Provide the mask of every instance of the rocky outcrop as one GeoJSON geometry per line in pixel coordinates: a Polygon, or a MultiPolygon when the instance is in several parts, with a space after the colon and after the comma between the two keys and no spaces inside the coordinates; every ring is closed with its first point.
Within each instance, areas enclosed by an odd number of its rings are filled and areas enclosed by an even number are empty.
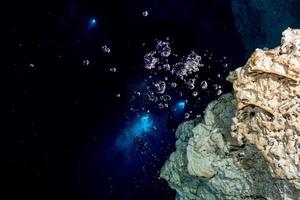
{"type": "Polygon", "coordinates": [[[287,29],[283,34],[281,46],[271,50],[256,49],[245,65],[230,73],[227,79],[233,83],[233,94],[227,94],[222,96],[217,100],[209,104],[205,111],[204,119],[199,123],[192,121],[183,123],[178,129],[176,133],[177,140],[176,145],[176,150],[165,164],[161,171],[161,176],[168,181],[170,186],[177,191],[177,199],[189,200],[194,199],[204,200],[225,199],[268,199],[273,200],[300,199],[300,167],[299,163],[300,145],[300,88],[299,84],[300,78],[300,30],[287,29]]]}

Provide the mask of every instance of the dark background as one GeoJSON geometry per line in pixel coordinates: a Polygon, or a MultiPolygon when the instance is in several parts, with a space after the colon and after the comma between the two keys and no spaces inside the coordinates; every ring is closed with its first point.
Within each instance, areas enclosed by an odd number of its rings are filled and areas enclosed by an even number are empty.
{"type": "MultiPolygon", "coordinates": [[[[128,109],[131,107],[129,86],[146,76],[142,66],[144,53],[152,48],[156,39],[169,37],[178,53],[184,54],[192,50],[202,51],[207,48],[217,57],[227,56],[231,63],[229,71],[244,63],[244,49],[232,15],[230,1],[226,0],[153,0],[67,1],[11,1],[2,7],[3,20],[2,29],[6,34],[3,43],[5,50],[1,79],[3,83],[2,95],[4,119],[0,131],[1,181],[4,185],[1,199],[41,200],[68,199],[104,200],[117,199],[175,199],[175,192],[171,190],[165,181],[158,179],[158,172],[169,155],[174,149],[175,138],[173,129],[177,127],[180,121],[169,120],[159,140],[163,139],[165,143],[158,143],[155,137],[144,138],[150,145],[147,155],[141,156],[136,152],[140,151],[139,140],[135,152],[128,156],[114,149],[113,143],[126,123],[132,119],[128,109]],[[112,51],[108,56],[101,51],[101,44],[108,44],[112,51]],[[107,65],[118,65],[118,72],[113,74],[109,72],[107,65]],[[88,58],[91,62],[87,68],[82,65],[83,60],[88,58]],[[90,21],[94,17],[98,23],[90,28],[90,21]],[[143,10],[149,11],[149,16],[142,17],[143,10]],[[160,159],[153,161],[152,153],[156,154],[160,159]],[[121,97],[116,99],[116,93],[120,93],[121,97]],[[35,67],[29,67],[32,62],[35,67]]],[[[199,113],[215,96],[206,95],[198,107],[199,113]]],[[[208,77],[224,71],[212,63],[212,70],[202,75],[208,77]]],[[[231,91],[230,85],[224,83],[225,92],[231,91]]]]}

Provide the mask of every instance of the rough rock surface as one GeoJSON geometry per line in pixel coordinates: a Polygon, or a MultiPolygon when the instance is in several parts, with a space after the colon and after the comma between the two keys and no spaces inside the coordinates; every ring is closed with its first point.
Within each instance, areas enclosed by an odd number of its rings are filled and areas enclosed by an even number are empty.
{"type": "Polygon", "coordinates": [[[300,64],[300,30],[287,29],[283,34],[281,46],[271,50],[256,49],[245,65],[230,73],[227,79],[233,83],[234,94],[226,94],[209,104],[206,109],[204,119],[199,123],[192,121],[183,123],[178,129],[176,133],[177,140],[176,145],[176,150],[166,162],[161,171],[161,176],[168,181],[169,185],[177,191],[177,199],[184,200],[197,199],[201,200],[228,199],[252,199],[289,200],[300,199],[300,166],[299,162],[300,146],[300,64]]]}

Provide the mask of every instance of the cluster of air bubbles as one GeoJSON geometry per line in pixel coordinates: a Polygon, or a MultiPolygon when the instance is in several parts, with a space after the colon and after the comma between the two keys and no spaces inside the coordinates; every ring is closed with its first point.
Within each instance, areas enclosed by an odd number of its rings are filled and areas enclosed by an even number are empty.
{"type": "Polygon", "coordinates": [[[157,52],[161,55],[159,56],[166,57],[167,57],[171,55],[171,49],[169,45],[169,42],[162,41],[158,41],[156,48],[156,52],[157,52]]]}
{"type": "Polygon", "coordinates": [[[172,99],[170,95],[162,95],[164,96],[160,96],[160,99],[165,102],[167,102],[171,100],[172,99]]]}
{"type": "Polygon", "coordinates": [[[144,67],[147,69],[153,69],[157,66],[156,65],[158,62],[159,61],[158,58],[155,57],[155,52],[149,52],[151,53],[147,53],[144,57],[144,67]]]}
{"type": "MultiPolygon", "coordinates": [[[[193,51],[186,54],[186,56],[178,56],[171,47],[169,40],[168,39],[164,41],[159,40],[158,39],[153,51],[149,51],[145,54],[143,66],[146,70],[146,77],[138,91],[135,91],[131,98],[136,103],[136,100],[147,107],[147,105],[145,104],[154,105],[159,109],[171,108],[173,109],[180,99],[185,99],[185,107],[183,112],[187,109],[192,109],[198,105],[202,105],[201,100],[207,99],[207,95],[215,94],[217,97],[223,93],[221,83],[223,77],[221,75],[228,67],[227,57],[223,57],[219,60],[218,60],[212,56],[214,55],[207,50],[201,55],[193,51]],[[221,73],[214,73],[215,78],[215,82],[209,78],[211,73],[211,68],[214,67],[216,62],[223,69],[221,73]]],[[[191,116],[195,117],[198,111],[192,112],[191,110],[185,113],[185,119],[191,118],[191,116]]]]}
{"type": "Polygon", "coordinates": [[[102,52],[109,54],[111,51],[111,50],[107,45],[103,45],[101,48],[102,52]]]}
{"type": "Polygon", "coordinates": [[[200,63],[201,61],[201,56],[198,55],[194,52],[192,52],[192,53],[188,55],[184,64],[184,68],[185,68],[188,74],[193,74],[191,73],[197,72],[200,70],[198,69],[204,65],[200,63]]]}
{"type": "Polygon", "coordinates": [[[172,69],[170,73],[178,77],[182,80],[184,80],[186,76],[187,77],[196,73],[201,69],[199,68],[204,66],[201,62],[201,56],[200,56],[194,52],[191,52],[184,61],[178,62],[174,64],[172,69]]]}

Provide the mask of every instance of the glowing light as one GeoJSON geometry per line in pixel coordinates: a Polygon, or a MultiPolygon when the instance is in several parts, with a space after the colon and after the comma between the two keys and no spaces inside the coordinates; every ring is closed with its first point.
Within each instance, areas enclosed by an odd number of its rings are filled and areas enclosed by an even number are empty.
{"type": "Polygon", "coordinates": [[[132,147],[134,139],[137,137],[142,137],[152,131],[153,131],[154,123],[152,116],[150,114],[146,114],[140,117],[141,118],[136,119],[132,126],[125,129],[123,133],[117,138],[116,143],[116,144],[118,148],[124,150],[122,151],[127,151],[132,147]]]}
{"type": "Polygon", "coordinates": [[[182,110],[184,109],[186,104],[185,101],[181,101],[177,103],[176,108],[182,110]]]}
{"type": "Polygon", "coordinates": [[[145,114],[147,115],[143,115],[135,124],[132,128],[133,135],[136,136],[141,136],[141,135],[146,133],[150,131],[153,126],[153,121],[151,117],[149,116],[151,115],[145,114]]]}
{"type": "Polygon", "coordinates": [[[96,24],[97,20],[96,22],[96,19],[91,19],[91,22],[89,23],[93,24],[91,25],[96,24]]]}
{"type": "Polygon", "coordinates": [[[95,18],[90,18],[89,21],[88,28],[90,29],[96,26],[97,24],[97,19],[95,18]]]}

